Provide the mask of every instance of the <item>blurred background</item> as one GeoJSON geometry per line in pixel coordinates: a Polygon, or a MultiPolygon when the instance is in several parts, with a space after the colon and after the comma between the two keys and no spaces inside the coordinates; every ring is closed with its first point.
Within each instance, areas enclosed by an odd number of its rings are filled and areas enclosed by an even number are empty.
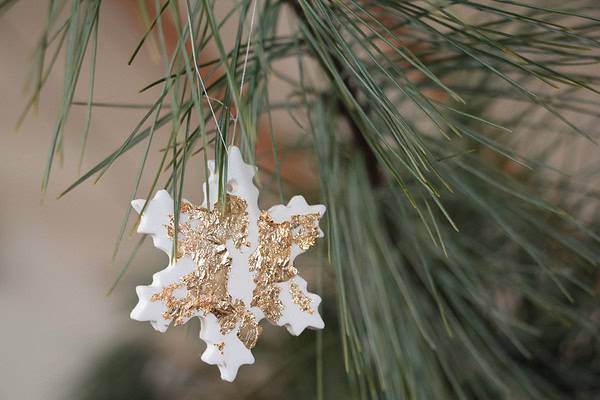
{"type": "MultiPolygon", "coordinates": [[[[85,155],[80,166],[81,134],[87,118],[86,106],[73,106],[65,132],[64,155],[59,153],[49,190],[43,195],[39,189],[63,90],[62,56],[48,79],[39,103],[16,129],[27,103],[33,80],[30,68],[47,13],[45,1],[21,0],[0,18],[0,260],[0,312],[2,316],[0,354],[0,399],[111,399],[227,399],[314,398],[318,389],[324,397],[344,398],[349,391],[336,316],[339,311],[334,289],[333,270],[325,266],[323,251],[313,251],[299,259],[302,276],[325,297],[321,307],[327,328],[320,335],[310,330],[295,338],[264,323],[265,331],[254,351],[256,364],[242,367],[234,384],[221,381],[217,368],[203,364],[199,357],[205,347],[198,337],[198,323],[189,323],[160,335],[147,324],[130,320],[129,313],[137,301],[134,286],[150,282],[152,273],[165,266],[168,258],[147,240],[120,281],[116,282],[139,237],[128,230],[116,261],[111,258],[143,153],[142,145],[133,148],[126,157],[120,157],[97,185],[86,183],[57,201],[57,196],[79,176],[119,146],[157,96],[157,90],[138,91],[164,73],[156,43],[146,42],[132,67],[126,64],[147,26],[147,17],[140,15],[136,1],[104,0],[101,9],[94,98],[96,102],[85,155]],[[132,108],[103,107],[103,101],[141,106],[132,108]],[[326,370],[327,384],[318,381],[326,370]]],[[[565,383],[564,393],[572,393],[579,384],[585,399],[599,399],[600,371],[598,344],[588,336],[536,320],[552,334],[538,337],[551,348],[547,354],[559,354],[555,371],[546,373],[546,364],[509,355],[537,375],[551,380],[571,369],[574,378],[565,383]]],[[[273,124],[282,150],[281,176],[288,197],[299,192],[317,202],[320,182],[314,159],[293,148],[295,124],[285,111],[273,111],[273,124]]],[[[549,161],[574,176],[578,174],[586,191],[598,186],[597,151],[585,138],[570,136],[568,146],[547,156],[549,161]]],[[[256,151],[265,190],[260,194],[263,208],[279,202],[271,172],[276,168],[265,121],[261,120],[256,151]]],[[[523,135],[514,134],[511,145],[527,154],[536,155],[553,133],[543,137],[530,134],[537,131],[546,114],[535,112],[521,120],[523,135]]],[[[521,183],[535,185],[521,166],[481,146],[472,151],[521,183]]],[[[532,322],[538,315],[529,309],[521,313],[522,298],[499,290],[492,295],[498,308],[532,322]]],[[[489,223],[473,217],[474,211],[458,201],[449,204],[466,232],[479,240],[481,226],[489,223]]],[[[509,240],[502,241],[496,232],[488,233],[488,242],[498,241],[498,254],[484,251],[476,267],[502,261],[504,252],[526,259],[509,240]]],[[[186,171],[186,198],[199,203],[204,171],[200,159],[186,171]]],[[[504,120],[522,110],[514,100],[498,99],[486,111],[504,120]]],[[[568,110],[581,128],[597,136],[597,113],[568,110]]],[[[289,98],[292,89],[280,79],[269,83],[272,102],[289,98]]],[[[597,228],[597,202],[575,211],[578,218],[597,228]]],[[[585,300],[581,309],[587,321],[599,322],[600,316],[595,300],[585,300]]],[[[426,315],[437,323],[435,332],[445,336],[435,305],[430,305],[426,315]]],[[[297,73],[295,60],[282,60],[275,66],[293,76],[297,73]]],[[[570,71],[597,74],[597,65],[571,66],[570,71]]],[[[146,193],[152,184],[152,176],[142,178],[139,193],[146,193]]],[[[429,87],[428,94],[437,101],[446,101],[443,93],[429,87]]],[[[407,322],[407,338],[419,336],[412,320],[407,322]]],[[[224,41],[231,43],[236,29],[223,28],[224,41]]],[[[75,101],[86,101],[86,85],[76,92],[75,101]]],[[[218,54],[210,45],[201,55],[211,60],[218,54]]],[[[594,294],[600,287],[596,274],[588,282],[594,294]]],[[[150,171],[158,167],[157,157],[148,160],[150,171]]],[[[283,35],[288,28],[285,14],[280,29],[283,35]]],[[[468,71],[452,82],[471,79],[468,71]]],[[[558,248],[549,257],[561,258],[564,254],[558,248]]],[[[409,349],[419,359],[422,348],[409,349]]],[[[165,31],[171,47],[176,38],[165,31]]],[[[559,179],[553,176],[548,181],[558,186],[559,179]]],[[[87,64],[80,76],[88,77],[87,64]]],[[[161,151],[160,142],[151,151],[161,151]]],[[[415,126],[424,122],[415,118],[415,126]]]]}

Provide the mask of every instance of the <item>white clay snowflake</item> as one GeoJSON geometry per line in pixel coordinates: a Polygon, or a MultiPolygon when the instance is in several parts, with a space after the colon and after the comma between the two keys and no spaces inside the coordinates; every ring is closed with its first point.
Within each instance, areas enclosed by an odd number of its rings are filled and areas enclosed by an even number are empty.
{"type": "Polygon", "coordinates": [[[315,244],[316,239],[324,235],[317,223],[326,210],[323,205],[308,205],[302,196],[294,196],[286,206],[279,204],[262,213],[258,207],[258,190],[253,183],[255,167],[245,164],[238,148],[231,146],[228,151],[228,179],[225,205],[217,204],[217,176],[214,170],[214,162],[209,162],[210,175],[208,185],[204,184],[205,201],[200,207],[183,200],[179,216],[179,229],[175,233],[173,216],[174,202],[166,191],[159,191],[147,205],[145,200],[134,200],[131,205],[138,213],[143,211],[137,232],[151,235],[155,246],[170,256],[169,266],[153,275],[152,285],[136,287],[139,302],[131,313],[131,319],[149,321],[156,330],[164,333],[171,323],[179,326],[195,316],[201,319],[200,337],[208,346],[201,357],[203,361],[219,367],[222,380],[233,381],[241,365],[255,363],[251,352],[262,330],[259,322],[264,318],[279,326],[285,326],[292,335],[299,335],[306,328],[321,329],[325,326],[317,310],[322,298],[306,290],[307,282],[298,275],[293,263],[296,257],[315,244]],[[175,235],[177,239],[177,257],[171,257],[175,235]]]}

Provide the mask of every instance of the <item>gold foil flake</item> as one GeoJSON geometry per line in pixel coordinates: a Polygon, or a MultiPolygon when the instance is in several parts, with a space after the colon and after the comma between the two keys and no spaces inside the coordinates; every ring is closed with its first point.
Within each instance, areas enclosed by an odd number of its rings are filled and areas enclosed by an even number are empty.
{"type": "Polygon", "coordinates": [[[315,245],[317,239],[319,234],[318,222],[320,218],[320,213],[312,213],[311,214],[301,215],[296,215],[291,218],[292,238],[293,242],[304,251],[315,245]]]}
{"type": "MultiPolygon", "coordinates": [[[[163,317],[174,321],[174,325],[180,325],[197,313],[211,313],[218,319],[220,334],[225,335],[237,328],[237,336],[248,349],[254,347],[262,331],[255,316],[248,310],[242,300],[232,298],[228,291],[228,282],[232,259],[226,247],[226,240],[232,240],[236,248],[251,245],[248,241],[248,217],[246,200],[233,195],[227,195],[225,207],[218,204],[211,210],[185,202],[181,203],[177,242],[176,258],[190,257],[196,265],[195,270],[152,296],[151,301],[162,301],[166,307],[163,317]],[[186,289],[185,294],[179,298],[175,296],[176,289],[186,289]]],[[[318,221],[321,216],[317,213],[292,216],[289,222],[275,223],[267,212],[262,212],[258,221],[259,241],[256,251],[249,257],[249,270],[255,272],[254,279],[256,286],[253,292],[251,305],[260,308],[267,319],[275,323],[282,317],[283,304],[279,298],[281,289],[275,284],[288,281],[298,273],[291,260],[291,251],[294,244],[304,251],[314,245],[319,235],[318,221]]],[[[292,299],[303,311],[313,314],[313,310],[310,306],[311,301],[294,282],[290,282],[289,288],[292,299]]],[[[175,237],[174,217],[166,229],[170,238],[175,237]]],[[[224,341],[216,345],[223,354],[224,341]]]]}
{"type": "MultiPolygon", "coordinates": [[[[232,260],[225,245],[227,240],[232,240],[236,248],[249,245],[248,238],[248,217],[246,201],[236,196],[228,195],[225,207],[217,203],[212,210],[194,205],[188,202],[183,202],[180,208],[180,221],[177,236],[177,259],[188,256],[195,262],[196,270],[182,277],[177,283],[171,284],[160,292],[152,296],[151,301],[163,301],[167,309],[163,314],[163,318],[173,320],[176,326],[182,324],[197,312],[214,314],[219,322],[221,334],[226,334],[235,328],[239,321],[247,321],[245,305],[240,299],[233,300],[228,291],[228,281],[232,260]],[[187,291],[183,297],[176,298],[173,291],[184,287],[187,291]]],[[[175,237],[174,217],[167,227],[167,235],[171,238],[175,237]]],[[[255,338],[248,343],[255,343],[260,332],[256,331],[255,338]]]]}
{"type": "Polygon", "coordinates": [[[220,328],[220,332],[223,336],[228,333],[235,328],[238,322],[243,316],[245,312],[245,305],[242,300],[236,299],[235,301],[223,304],[219,307],[215,308],[214,313],[218,320],[220,328]]]}
{"type": "Polygon", "coordinates": [[[173,291],[184,286],[184,285],[175,283],[164,288],[161,292],[153,294],[150,301],[162,301],[165,303],[167,310],[162,313],[163,319],[173,319],[175,326],[182,325],[187,317],[187,315],[181,311],[183,303],[173,296],[173,291]]]}
{"type": "Polygon", "coordinates": [[[258,325],[258,322],[253,314],[249,312],[245,312],[242,317],[240,327],[237,334],[238,337],[243,344],[249,349],[253,348],[256,345],[258,338],[262,332],[262,327],[258,325]]]}
{"type": "Polygon", "coordinates": [[[219,342],[216,346],[219,351],[220,351],[221,355],[225,354],[224,353],[224,349],[225,343],[223,342],[219,342]]]}
{"type": "MultiPolygon", "coordinates": [[[[179,248],[179,235],[189,233],[193,236],[202,235],[204,239],[223,244],[229,239],[233,240],[235,247],[249,246],[248,237],[248,221],[247,204],[245,200],[237,196],[228,194],[224,207],[219,203],[215,204],[214,208],[210,210],[204,207],[194,205],[188,202],[182,202],[180,209],[181,219],[179,226],[178,241],[179,248]]],[[[167,228],[169,237],[174,237],[173,220],[167,228]]],[[[188,244],[194,244],[199,248],[201,243],[196,240],[190,240],[188,244]]]]}
{"type": "Polygon", "coordinates": [[[283,305],[279,298],[280,288],[272,284],[262,283],[259,286],[258,282],[254,290],[251,305],[260,308],[263,312],[268,320],[276,323],[282,315],[283,305]]]}
{"type": "MultiPolygon", "coordinates": [[[[248,220],[247,205],[246,201],[239,197],[231,195],[227,195],[228,200],[226,203],[223,216],[225,217],[225,225],[228,226],[228,230],[232,233],[231,239],[232,239],[236,248],[240,248],[242,246],[250,246],[248,239],[248,220]]],[[[218,205],[217,203],[217,208],[222,208],[218,205]]]]}
{"type": "Polygon", "coordinates": [[[275,223],[267,212],[262,212],[258,221],[259,241],[257,249],[249,258],[249,270],[255,272],[254,281],[256,285],[253,294],[251,305],[258,307],[264,312],[266,318],[275,323],[279,320],[282,314],[283,304],[279,299],[280,289],[275,284],[289,280],[298,273],[291,261],[292,244],[298,245],[301,249],[306,250],[314,245],[319,234],[317,222],[320,216],[318,213],[292,216],[291,220],[280,223],[275,223]]]}
{"type": "Polygon", "coordinates": [[[308,314],[313,315],[314,311],[311,307],[311,299],[304,294],[300,288],[294,281],[289,281],[289,292],[292,298],[292,301],[297,305],[298,305],[301,310],[308,313],[308,314]]]}
{"type": "Polygon", "coordinates": [[[245,305],[242,301],[238,299],[229,304],[225,305],[219,309],[215,310],[217,318],[219,322],[220,329],[220,333],[224,335],[230,332],[240,323],[237,335],[240,340],[249,350],[254,347],[262,330],[257,321],[254,315],[245,309],[245,305]]]}

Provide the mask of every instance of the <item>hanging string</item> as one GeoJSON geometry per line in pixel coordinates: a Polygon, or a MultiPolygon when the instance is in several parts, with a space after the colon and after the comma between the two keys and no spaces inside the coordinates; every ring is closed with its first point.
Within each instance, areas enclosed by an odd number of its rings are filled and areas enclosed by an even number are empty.
{"type": "MultiPolygon", "coordinates": [[[[246,46],[246,50],[242,72],[240,87],[240,106],[241,104],[241,100],[242,96],[246,70],[252,36],[253,29],[256,9],[256,5],[258,0],[253,1],[253,7],[251,16],[251,20],[249,34],[246,46]]],[[[234,120],[233,133],[231,142],[231,146],[235,144],[236,132],[237,125],[240,111],[240,109],[238,109],[234,120]]]]}
{"type": "MultiPolygon", "coordinates": [[[[193,30],[190,12],[189,4],[189,0],[186,0],[187,20],[188,24],[188,28],[190,32],[190,37],[192,56],[195,69],[198,79],[196,83],[202,85],[202,90],[207,101],[209,107],[219,135],[224,146],[226,152],[228,152],[227,145],[225,141],[218,121],[216,115],[212,106],[211,99],[208,94],[203,80],[199,70],[198,65],[195,48],[195,40],[193,34],[193,30]]],[[[200,91],[200,87],[198,85],[198,91],[200,91]]]]}

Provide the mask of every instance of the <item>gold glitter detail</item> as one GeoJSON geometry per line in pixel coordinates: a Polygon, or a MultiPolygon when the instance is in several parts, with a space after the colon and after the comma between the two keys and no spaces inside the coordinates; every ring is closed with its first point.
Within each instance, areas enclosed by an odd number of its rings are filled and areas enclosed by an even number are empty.
{"type": "Polygon", "coordinates": [[[296,215],[291,218],[292,240],[299,247],[303,250],[306,250],[315,245],[317,239],[319,234],[318,222],[320,218],[320,214],[316,213],[301,215],[296,215]]]}
{"type": "Polygon", "coordinates": [[[240,340],[249,349],[253,348],[256,344],[259,336],[262,332],[262,327],[258,325],[258,323],[254,315],[250,312],[246,312],[241,318],[241,323],[237,335],[240,340]]]}
{"type": "MultiPolygon", "coordinates": [[[[151,301],[163,301],[166,307],[163,318],[173,320],[176,327],[198,312],[215,314],[221,335],[229,333],[239,325],[237,336],[248,349],[254,348],[262,331],[255,316],[247,310],[243,300],[232,298],[227,289],[232,260],[225,245],[227,240],[232,240],[236,248],[251,245],[248,241],[248,217],[246,200],[233,195],[227,195],[226,208],[218,204],[211,210],[185,202],[181,204],[177,244],[176,258],[190,257],[196,265],[195,270],[185,275],[177,282],[166,287],[151,297],[151,301]],[[187,289],[184,297],[175,297],[174,292],[179,289],[187,289]]],[[[266,212],[262,212],[258,221],[259,239],[257,250],[249,257],[249,270],[255,272],[255,285],[251,305],[258,307],[264,312],[266,318],[275,323],[281,318],[283,305],[279,298],[281,289],[275,284],[288,281],[298,273],[290,260],[293,243],[303,250],[307,250],[315,244],[319,235],[318,222],[320,214],[295,215],[283,223],[275,223],[266,212]]],[[[290,293],[294,302],[304,311],[313,314],[309,299],[294,282],[290,282],[290,293]]],[[[167,228],[167,235],[172,239],[175,235],[173,216],[167,228]]],[[[216,345],[222,355],[225,343],[221,342],[216,345]]]]}
{"type": "Polygon", "coordinates": [[[279,298],[280,288],[274,284],[290,280],[297,272],[290,259],[293,243],[299,246],[302,250],[306,250],[315,244],[319,234],[317,222],[321,216],[317,213],[292,216],[291,220],[280,223],[275,223],[267,212],[262,211],[258,221],[259,239],[257,250],[249,257],[249,269],[256,273],[254,279],[256,286],[254,290],[251,305],[258,307],[264,312],[266,318],[275,323],[281,318],[283,305],[279,298]]]}
{"type": "Polygon", "coordinates": [[[215,307],[213,313],[216,317],[219,323],[220,331],[221,335],[225,335],[236,327],[237,323],[245,313],[245,306],[242,300],[236,299],[235,301],[223,304],[219,307],[215,307]]]}
{"type": "MultiPolygon", "coordinates": [[[[195,262],[197,268],[192,272],[183,276],[179,281],[168,286],[152,296],[151,301],[163,301],[167,309],[163,314],[163,318],[173,320],[175,326],[180,325],[197,312],[212,313],[218,320],[221,334],[226,334],[235,328],[240,320],[243,326],[254,317],[246,309],[242,300],[232,298],[228,291],[227,286],[232,260],[225,246],[226,240],[232,240],[236,248],[249,245],[248,238],[248,218],[246,201],[237,196],[227,195],[226,207],[222,207],[218,204],[211,210],[185,202],[180,207],[181,214],[177,239],[177,259],[188,256],[195,262]],[[187,291],[183,297],[178,298],[174,296],[174,290],[184,287],[187,291]]],[[[246,326],[244,336],[251,339],[243,341],[248,348],[253,347],[261,331],[254,318],[254,331],[250,332],[251,328],[246,326]]],[[[170,224],[166,226],[168,237],[173,238],[175,233],[174,220],[172,217],[170,224]]]]}
{"type": "Polygon", "coordinates": [[[294,281],[289,281],[289,292],[292,298],[292,301],[297,305],[298,305],[301,310],[308,313],[308,314],[313,315],[314,311],[310,306],[312,300],[304,294],[300,288],[294,281]]]}

